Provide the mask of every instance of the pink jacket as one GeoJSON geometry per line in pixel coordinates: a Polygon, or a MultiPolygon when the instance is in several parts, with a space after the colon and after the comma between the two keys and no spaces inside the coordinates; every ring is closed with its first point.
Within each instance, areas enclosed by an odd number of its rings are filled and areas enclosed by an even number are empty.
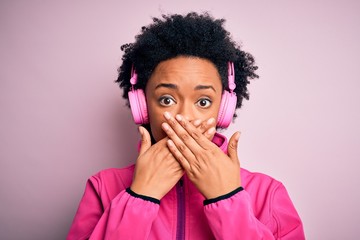
{"type": "MultiPolygon", "coordinates": [[[[305,239],[302,223],[292,203],[284,186],[279,182],[268,176],[258,173],[252,173],[244,169],[240,170],[244,190],[238,189],[238,191],[226,195],[216,201],[203,205],[204,198],[186,176],[166,195],[162,198],[159,204],[136,194],[126,189],[131,185],[134,169],[134,165],[121,169],[109,169],[100,172],[88,180],[85,191],[67,238],[68,240],[77,239],[140,239],[192,239],[196,240],[205,239],[249,239],[253,240],[262,239],[293,239],[298,240],[305,239]]],[[[218,144],[221,149],[226,149],[227,143],[221,135],[217,135],[218,144]]]]}

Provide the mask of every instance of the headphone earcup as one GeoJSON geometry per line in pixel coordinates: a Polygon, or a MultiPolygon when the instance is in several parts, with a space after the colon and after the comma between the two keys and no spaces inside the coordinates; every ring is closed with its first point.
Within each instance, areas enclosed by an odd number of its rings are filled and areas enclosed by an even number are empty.
{"type": "Polygon", "coordinates": [[[136,90],[132,90],[128,92],[128,97],[132,114],[133,116],[134,122],[137,124],[145,124],[149,123],[148,113],[147,109],[146,98],[143,90],[142,89],[138,89],[136,90]]]}
{"type": "Polygon", "coordinates": [[[236,94],[225,90],[222,95],[217,122],[217,126],[223,128],[227,128],[230,124],[233,118],[236,109],[237,99],[236,94]]]}

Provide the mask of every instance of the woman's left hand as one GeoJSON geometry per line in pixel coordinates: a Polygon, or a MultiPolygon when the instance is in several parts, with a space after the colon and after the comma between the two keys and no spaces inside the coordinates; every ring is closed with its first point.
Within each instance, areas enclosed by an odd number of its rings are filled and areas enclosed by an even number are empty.
{"type": "MultiPolygon", "coordinates": [[[[240,165],[237,153],[238,140],[240,136],[239,131],[233,134],[229,141],[228,148],[228,156],[216,145],[204,136],[197,128],[181,115],[176,115],[176,119],[167,112],[164,115],[167,121],[161,125],[163,129],[170,139],[168,140],[167,144],[171,152],[179,162],[187,174],[189,178],[203,195],[207,199],[214,198],[228,193],[241,186],[240,169],[240,165]]],[[[208,129],[208,135],[215,134],[215,127],[208,129]]]]}

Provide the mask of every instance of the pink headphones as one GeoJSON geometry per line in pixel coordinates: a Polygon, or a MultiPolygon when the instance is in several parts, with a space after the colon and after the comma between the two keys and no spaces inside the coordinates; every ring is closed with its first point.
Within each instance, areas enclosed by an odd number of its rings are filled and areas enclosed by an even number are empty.
{"type": "MultiPolygon", "coordinates": [[[[223,128],[227,128],[230,124],[233,118],[234,113],[236,108],[237,98],[235,92],[233,92],[236,86],[235,81],[235,77],[234,66],[233,62],[228,62],[228,85],[230,92],[226,90],[223,92],[219,110],[217,122],[217,126],[223,128]]],[[[131,90],[128,92],[128,96],[131,110],[134,120],[136,124],[145,124],[149,123],[149,120],[145,95],[143,89],[134,89],[134,86],[137,82],[137,74],[134,68],[132,66],[130,83],[132,84],[131,90]]]]}

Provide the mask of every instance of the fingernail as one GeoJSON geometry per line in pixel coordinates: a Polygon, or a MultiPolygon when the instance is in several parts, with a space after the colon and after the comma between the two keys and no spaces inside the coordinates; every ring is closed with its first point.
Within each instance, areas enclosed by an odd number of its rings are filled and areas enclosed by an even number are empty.
{"type": "Polygon", "coordinates": [[[194,121],[193,120],[193,125],[196,127],[200,125],[201,121],[202,120],[198,119],[194,121]]]}
{"type": "Polygon", "coordinates": [[[178,114],[174,117],[179,121],[182,121],[183,118],[182,117],[180,114],[178,114]]]}
{"type": "Polygon", "coordinates": [[[169,112],[164,112],[164,116],[168,121],[171,117],[171,116],[169,112]]]}
{"type": "Polygon", "coordinates": [[[211,127],[207,132],[207,134],[211,135],[215,133],[216,129],[213,127],[211,127]]]}
{"type": "Polygon", "coordinates": [[[167,131],[169,129],[169,125],[166,123],[162,123],[162,128],[167,131]]]}
{"type": "Polygon", "coordinates": [[[174,142],[170,139],[168,140],[167,141],[168,146],[171,146],[169,147],[175,146],[174,142]]]}
{"type": "Polygon", "coordinates": [[[237,132],[235,136],[235,140],[238,141],[240,137],[240,132],[237,132]]]}
{"type": "Polygon", "coordinates": [[[143,129],[140,125],[138,129],[138,130],[141,135],[143,135],[143,129]]]}
{"type": "Polygon", "coordinates": [[[214,123],[215,119],[214,118],[210,118],[209,120],[208,118],[207,124],[210,125],[214,123]]]}

